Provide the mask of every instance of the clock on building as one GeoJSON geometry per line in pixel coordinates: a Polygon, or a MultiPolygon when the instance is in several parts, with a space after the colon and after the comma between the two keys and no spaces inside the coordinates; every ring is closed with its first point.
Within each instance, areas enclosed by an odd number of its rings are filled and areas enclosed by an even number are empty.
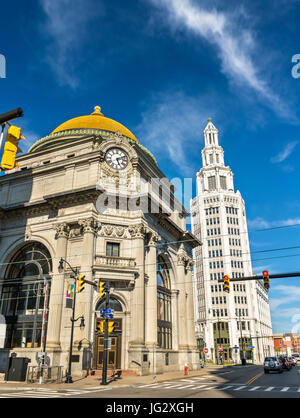
{"type": "Polygon", "coordinates": [[[126,168],[128,164],[128,157],[127,155],[122,149],[118,148],[110,148],[107,152],[105,156],[105,160],[108,165],[112,168],[117,170],[121,170],[126,168]]]}

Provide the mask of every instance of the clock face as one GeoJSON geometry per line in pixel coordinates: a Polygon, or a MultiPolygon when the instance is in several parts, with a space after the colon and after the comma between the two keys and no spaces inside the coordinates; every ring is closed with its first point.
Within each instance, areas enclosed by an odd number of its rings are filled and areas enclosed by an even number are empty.
{"type": "Polygon", "coordinates": [[[107,151],[105,158],[105,160],[110,167],[117,170],[121,170],[126,168],[128,164],[128,157],[127,155],[122,149],[118,148],[112,148],[107,151]]]}

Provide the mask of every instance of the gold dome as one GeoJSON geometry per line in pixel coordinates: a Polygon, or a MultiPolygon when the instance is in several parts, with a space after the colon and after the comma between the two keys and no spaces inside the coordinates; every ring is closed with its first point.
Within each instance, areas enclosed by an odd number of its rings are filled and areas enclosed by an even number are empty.
{"type": "Polygon", "coordinates": [[[56,128],[51,134],[51,135],[56,133],[70,130],[85,129],[97,129],[105,131],[114,132],[120,131],[123,135],[139,143],[136,137],[125,127],[121,124],[111,119],[104,117],[99,106],[96,106],[93,113],[91,115],[78,117],[69,120],[65,122],[56,128]]]}

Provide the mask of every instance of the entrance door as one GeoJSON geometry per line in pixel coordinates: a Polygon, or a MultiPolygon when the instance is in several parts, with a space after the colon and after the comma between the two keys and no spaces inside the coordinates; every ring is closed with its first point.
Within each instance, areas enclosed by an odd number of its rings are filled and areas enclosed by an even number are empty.
{"type": "MultiPolygon", "coordinates": [[[[115,319],[115,329],[113,333],[109,334],[109,336],[111,343],[111,347],[108,351],[107,360],[107,365],[108,369],[116,369],[121,368],[121,351],[122,329],[122,319],[115,319]]],[[[95,336],[95,346],[94,367],[97,369],[103,369],[104,340],[104,333],[100,334],[98,331],[95,336]]],[[[98,320],[97,323],[101,322],[101,320],[98,320]]]]}

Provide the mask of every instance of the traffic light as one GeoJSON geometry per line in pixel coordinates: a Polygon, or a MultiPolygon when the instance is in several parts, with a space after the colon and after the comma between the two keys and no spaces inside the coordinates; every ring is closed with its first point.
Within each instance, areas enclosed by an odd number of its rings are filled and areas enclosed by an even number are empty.
{"type": "Polygon", "coordinates": [[[97,330],[101,333],[99,334],[104,334],[104,321],[102,321],[97,324],[97,330]]]}
{"type": "Polygon", "coordinates": [[[81,274],[80,274],[78,278],[78,293],[80,293],[84,290],[85,286],[84,287],[85,283],[85,279],[84,281],[85,275],[81,274]]]}
{"type": "Polygon", "coordinates": [[[223,291],[229,293],[230,293],[230,280],[228,275],[226,275],[224,276],[223,291]]]}
{"type": "Polygon", "coordinates": [[[108,324],[108,333],[110,333],[114,332],[115,328],[115,322],[111,321],[109,321],[108,324]]]}
{"type": "Polygon", "coordinates": [[[3,152],[0,167],[4,171],[13,169],[19,165],[15,163],[16,155],[22,151],[18,146],[18,144],[21,139],[25,139],[21,134],[21,128],[14,126],[10,126],[7,132],[6,140],[5,140],[3,152]]]}
{"type": "Polygon", "coordinates": [[[267,271],[263,271],[264,289],[265,288],[267,290],[269,290],[270,286],[269,277],[269,272],[267,271]]]}
{"type": "Polygon", "coordinates": [[[99,282],[99,299],[102,299],[105,293],[105,288],[104,290],[105,284],[104,282],[99,282]]]}

